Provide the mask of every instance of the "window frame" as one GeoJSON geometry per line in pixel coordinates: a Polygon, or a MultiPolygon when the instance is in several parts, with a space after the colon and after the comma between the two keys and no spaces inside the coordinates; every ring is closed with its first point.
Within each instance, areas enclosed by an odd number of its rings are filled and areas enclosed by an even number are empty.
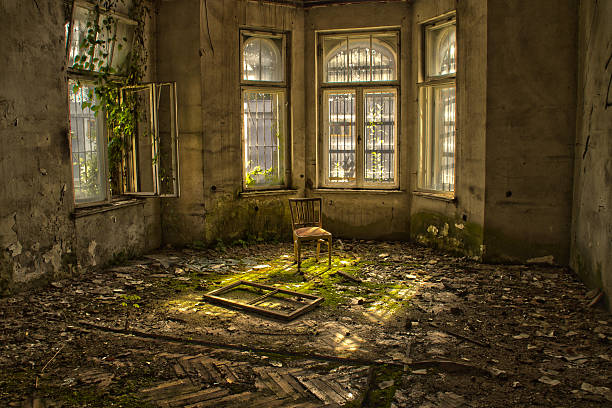
{"type": "Polygon", "coordinates": [[[290,82],[290,65],[289,50],[290,32],[275,30],[264,30],[249,28],[239,28],[239,52],[240,120],[241,172],[241,184],[243,192],[283,190],[289,188],[291,180],[291,143],[292,145],[290,114],[291,101],[290,82]],[[244,113],[244,97],[247,92],[256,92],[278,94],[284,94],[284,108],[281,114],[283,142],[279,143],[278,150],[282,149],[282,155],[284,167],[283,184],[267,185],[263,184],[251,186],[247,186],[246,167],[246,152],[247,146],[245,138],[244,113]],[[244,54],[245,36],[269,39],[281,39],[281,70],[283,77],[281,81],[250,80],[244,79],[244,54]]]}
{"type": "MultiPolygon", "coordinates": [[[[110,184],[108,181],[108,143],[106,122],[103,117],[100,120],[96,114],[97,131],[101,132],[98,136],[97,145],[98,143],[98,157],[101,186],[100,186],[104,193],[104,198],[100,200],[79,202],[76,198],[76,191],[74,183],[75,176],[74,171],[73,155],[74,153],[71,136],[69,139],[71,170],[72,175],[71,179],[72,183],[73,201],[76,208],[83,208],[107,204],[111,202],[110,184]]],[[[70,94],[72,93],[70,81],[81,81],[81,86],[95,86],[93,79],[76,79],[72,77],[68,77],[67,83],[69,88],[67,94],[67,98],[69,109],[69,125],[71,130],[70,119],[71,115],[70,108],[70,94]]]]}
{"type": "MultiPolygon", "coordinates": [[[[82,208],[107,205],[117,200],[121,200],[127,197],[180,197],[180,173],[178,117],[178,108],[176,86],[176,82],[150,82],[120,88],[120,95],[125,89],[140,87],[153,89],[150,93],[152,102],[159,108],[157,101],[157,87],[170,86],[170,124],[172,159],[172,168],[174,176],[173,194],[162,194],[160,190],[160,173],[155,155],[159,153],[158,144],[159,135],[158,110],[151,106],[152,113],[150,121],[150,128],[155,129],[151,136],[152,140],[152,148],[156,150],[152,155],[153,159],[152,170],[155,184],[153,192],[134,192],[126,191],[126,181],[124,175],[120,177],[119,183],[121,191],[113,195],[111,190],[108,148],[110,135],[104,111],[99,109],[96,113],[96,117],[100,122],[98,127],[103,133],[98,137],[101,143],[98,147],[102,185],[105,199],[85,202],[77,202],[75,193],[74,174],[72,176],[72,185],[73,201],[75,208],[82,208]],[[101,115],[100,120],[97,115],[101,115]]],[[[72,46],[72,35],[77,7],[91,11],[95,10],[95,5],[83,0],[76,0],[71,10],[70,20],[66,25],[66,49],[65,60],[68,67],[66,80],[69,85],[71,81],[77,81],[81,84],[95,87],[101,71],[93,69],[79,69],[69,65],[72,46]]],[[[119,12],[100,9],[99,19],[110,17],[126,25],[139,25],[136,21],[119,12]]],[[[126,78],[125,73],[108,73],[108,83],[118,83],[126,78]]],[[[109,67],[113,66],[113,58],[116,47],[116,38],[112,43],[111,51],[107,62],[109,67]]],[[[71,172],[74,173],[72,138],[71,136],[69,142],[70,150],[71,172]]],[[[68,117],[69,123],[71,118],[70,105],[70,99],[71,89],[68,89],[67,98],[69,108],[68,117]]],[[[125,166],[126,156],[131,152],[124,151],[122,155],[121,166],[125,166]]],[[[119,26],[115,23],[113,35],[115,38],[119,26]]],[[[133,36],[129,51],[133,51],[134,41],[133,36]]],[[[133,172],[140,172],[139,168],[133,172]]]]}
{"type": "MultiPolygon", "coordinates": [[[[69,75],[82,76],[89,76],[92,81],[94,76],[100,72],[92,69],[88,70],[81,70],[72,68],[69,63],[72,44],[72,35],[75,16],[75,11],[78,6],[91,12],[95,10],[96,5],[84,0],[75,0],[72,6],[70,20],[66,25],[66,61],[69,75]]],[[[137,26],[139,23],[121,12],[106,10],[100,7],[100,13],[99,18],[110,17],[129,26],[137,26]]],[[[112,45],[108,59],[108,66],[113,67],[113,59],[116,47],[117,38],[112,44],[112,45]]],[[[119,73],[110,73],[110,78],[123,78],[126,76],[119,73]]],[[[113,37],[116,37],[118,25],[115,25],[113,35],[113,37]]],[[[134,45],[134,38],[132,35],[132,40],[129,48],[132,49],[134,45]]]]}
{"type": "Polygon", "coordinates": [[[318,103],[317,110],[318,125],[317,136],[317,187],[321,188],[353,190],[357,189],[368,190],[399,190],[400,186],[399,170],[400,166],[400,148],[399,144],[401,127],[401,57],[401,30],[398,26],[382,29],[371,28],[365,29],[322,31],[317,32],[316,41],[316,48],[317,52],[316,61],[318,103]],[[324,76],[325,70],[324,66],[326,57],[323,46],[325,37],[344,36],[350,37],[352,35],[359,36],[368,35],[372,37],[385,34],[394,34],[397,38],[396,49],[390,51],[395,53],[395,59],[396,79],[384,81],[371,80],[371,72],[369,81],[341,82],[326,82],[324,76]],[[364,94],[368,92],[385,92],[393,92],[395,96],[394,162],[393,167],[394,181],[389,183],[367,181],[365,177],[365,101],[364,94]],[[355,93],[355,132],[355,180],[351,182],[333,182],[329,180],[329,150],[328,119],[326,113],[327,103],[325,96],[331,93],[344,93],[355,93]]]}
{"type": "Polygon", "coordinates": [[[151,164],[153,191],[128,191],[131,185],[138,187],[140,183],[139,178],[140,166],[134,165],[140,161],[136,151],[136,138],[133,134],[130,144],[131,149],[123,154],[122,161],[122,176],[121,185],[122,191],[121,195],[127,196],[176,198],[180,196],[180,161],[178,153],[179,145],[178,120],[178,108],[176,88],[176,82],[147,82],[134,85],[120,87],[120,100],[122,101],[127,91],[134,90],[146,90],[150,101],[150,118],[149,122],[151,154],[151,164]],[[170,125],[169,135],[170,141],[172,162],[171,167],[175,175],[172,193],[163,193],[161,186],[162,178],[158,157],[160,153],[161,140],[159,118],[161,91],[158,96],[158,90],[165,86],[169,87],[170,125]],[[132,166],[128,165],[128,154],[131,158],[132,166]]]}
{"type": "Polygon", "coordinates": [[[420,35],[419,76],[417,84],[417,176],[416,191],[422,193],[443,196],[451,199],[455,199],[456,189],[457,145],[458,138],[457,125],[457,89],[456,78],[459,65],[458,60],[456,29],[457,25],[456,11],[453,11],[420,23],[420,35]],[[433,138],[434,124],[436,120],[435,113],[435,90],[441,88],[453,88],[455,92],[455,124],[453,160],[453,185],[452,190],[431,189],[424,186],[425,180],[429,178],[425,170],[425,162],[432,160],[428,154],[426,161],[424,155],[429,153],[430,149],[424,149],[424,145],[429,143],[433,138]],[[427,37],[429,31],[441,29],[447,26],[455,26],[455,72],[431,77],[428,73],[428,65],[429,61],[427,37]]]}
{"type": "MultiPolygon", "coordinates": [[[[73,158],[72,137],[69,139],[72,180],[72,191],[74,208],[85,208],[110,204],[114,199],[111,193],[111,184],[109,180],[108,145],[108,130],[103,110],[96,111],[96,118],[100,121],[98,128],[103,132],[99,137],[100,145],[98,148],[98,153],[100,165],[99,172],[101,173],[102,187],[105,197],[101,200],[81,202],[77,202],[74,181],[74,171],[73,158]],[[103,116],[98,119],[98,114],[103,116]]],[[[65,31],[66,39],[65,57],[67,68],[67,75],[66,82],[70,88],[70,81],[77,81],[82,84],[95,87],[96,80],[100,72],[93,69],[85,70],[73,68],[70,64],[70,57],[72,46],[72,38],[73,28],[77,8],[85,9],[90,12],[95,10],[95,5],[83,0],[76,0],[72,6],[70,16],[70,20],[66,25],[65,31]]],[[[128,25],[137,25],[138,23],[121,13],[101,9],[99,19],[110,16],[128,25]]],[[[112,68],[112,60],[116,46],[116,39],[112,44],[111,50],[108,60],[108,66],[112,68]]],[[[71,112],[70,111],[70,97],[71,89],[68,89],[67,95],[68,111],[68,122],[70,123],[71,112]]],[[[123,79],[124,75],[110,74],[109,80],[123,79]]],[[[117,26],[114,26],[114,37],[117,31],[117,26]]],[[[133,48],[133,38],[130,47],[133,48]]]]}

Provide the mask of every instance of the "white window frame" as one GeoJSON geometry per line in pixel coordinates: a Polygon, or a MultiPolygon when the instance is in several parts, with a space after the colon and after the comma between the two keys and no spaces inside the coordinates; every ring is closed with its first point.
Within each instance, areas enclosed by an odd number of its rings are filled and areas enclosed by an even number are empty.
{"type": "MultiPolygon", "coordinates": [[[[69,139],[71,167],[73,187],[73,194],[74,202],[76,207],[86,207],[110,203],[110,186],[108,182],[108,177],[107,142],[105,120],[100,118],[96,115],[97,131],[98,133],[96,141],[99,167],[98,169],[100,181],[100,187],[103,193],[102,200],[82,201],[78,201],[76,197],[76,192],[74,184],[74,177],[75,179],[73,157],[74,152],[72,144],[72,136],[69,139]]],[[[72,91],[70,81],[76,80],[69,77],[68,84],[68,100],[69,108],[71,103],[70,98],[72,91]]],[[[95,84],[91,81],[81,80],[81,86],[93,87],[95,84]]],[[[68,116],[72,116],[70,112],[68,116]]],[[[71,136],[73,131],[70,131],[71,136]]]]}
{"type": "Polygon", "coordinates": [[[180,193],[179,160],[178,151],[179,147],[178,122],[178,111],[175,82],[155,82],[123,87],[120,91],[121,101],[130,90],[144,90],[149,95],[150,117],[149,124],[151,153],[152,189],[148,191],[142,191],[140,184],[140,173],[139,156],[137,155],[138,143],[134,134],[130,141],[130,149],[124,153],[122,164],[124,177],[122,181],[123,195],[142,196],[179,197],[180,193]],[[162,192],[162,176],[159,164],[159,154],[161,143],[159,120],[159,112],[162,87],[169,87],[170,129],[169,133],[171,152],[171,162],[170,167],[174,175],[173,180],[172,193],[166,193],[162,192]]]}
{"type": "Polygon", "coordinates": [[[317,163],[318,188],[380,190],[394,190],[399,189],[399,134],[401,127],[400,120],[401,70],[400,29],[393,28],[386,30],[354,30],[338,32],[321,31],[317,34],[317,75],[319,79],[318,84],[318,152],[317,163]],[[352,35],[360,36],[367,35],[388,34],[395,33],[397,40],[396,49],[391,51],[395,53],[396,79],[388,81],[379,81],[375,80],[348,82],[325,82],[324,73],[325,56],[323,49],[324,38],[328,37],[352,35]],[[389,92],[395,94],[395,126],[393,138],[394,147],[393,182],[374,182],[365,180],[365,119],[366,119],[364,94],[369,92],[389,92]],[[355,154],[355,180],[347,182],[331,181],[329,177],[329,128],[327,114],[327,95],[333,93],[355,93],[355,129],[356,133],[355,154]]]}
{"type": "MultiPolygon", "coordinates": [[[[419,65],[420,75],[417,85],[418,91],[418,125],[417,129],[418,151],[417,191],[445,196],[451,199],[455,197],[457,152],[457,103],[458,103],[456,82],[457,70],[459,65],[455,62],[456,72],[435,76],[429,76],[429,59],[427,37],[430,30],[442,29],[448,26],[454,26],[456,35],[456,15],[454,11],[427,21],[420,24],[421,28],[420,33],[421,49],[419,65]],[[433,176],[427,172],[438,172],[440,169],[430,169],[429,165],[432,161],[432,154],[438,155],[442,152],[432,150],[431,145],[434,139],[434,130],[436,121],[435,112],[435,91],[442,88],[454,88],[455,92],[455,124],[453,162],[453,183],[452,190],[436,189],[427,188],[426,182],[433,176]]],[[[455,61],[457,60],[457,45],[455,51],[455,61]]],[[[456,45],[459,42],[455,36],[456,45]]],[[[437,51],[434,46],[433,52],[437,51]]]]}
{"type": "Polygon", "coordinates": [[[290,101],[289,73],[288,42],[288,33],[279,31],[256,30],[245,28],[239,30],[240,46],[239,58],[240,96],[240,106],[241,118],[240,122],[242,187],[242,191],[277,190],[286,189],[289,185],[291,177],[291,167],[290,152],[291,140],[290,133],[291,125],[289,121],[290,101]],[[278,150],[282,150],[281,154],[284,167],[283,184],[266,184],[247,186],[246,166],[247,150],[246,130],[244,124],[244,95],[248,92],[255,92],[280,94],[284,96],[284,107],[281,120],[282,139],[279,143],[278,150]],[[250,80],[244,79],[244,53],[245,37],[258,37],[266,39],[281,39],[281,63],[282,81],[250,80]]]}

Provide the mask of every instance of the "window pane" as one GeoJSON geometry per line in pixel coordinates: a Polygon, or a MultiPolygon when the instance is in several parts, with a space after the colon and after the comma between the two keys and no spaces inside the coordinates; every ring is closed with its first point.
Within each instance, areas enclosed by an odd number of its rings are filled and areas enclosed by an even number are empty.
{"type": "Polygon", "coordinates": [[[371,51],[372,55],[372,81],[388,81],[397,79],[396,66],[396,60],[395,56],[397,40],[397,36],[396,32],[391,34],[381,34],[373,35],[372,42],[372,47],[371,51]]]}
{"type": "Polygon", "coordinates": [[[426,31],[426,45],[427,59],[426,63],[427,67],[427,77],[447,75],[456,73],[456,28],[454,22],[452,24],[439,27],[429,27],[426,31]]]}
{"type": "Polygon", "coordinates": [[[396,121],[395,104],[396,97],[394,92],[384,92],[364,92],[365,110],[365,121],[364,125],[365,133],[365,139],[364,176],[366,181],[373,182],[394,182],[395,146],[396,121]]]}
{"type": "MultiPolygon", "coordinates": [[[[154,143],[155,130],[152,117],[154,104],[150,84],[141,86],[122,89],[122,102],[135,118],[133,131],[129,138],[123,141],[125,145],[124,159],[125,167],[122,172],[124,193],[147,193],[152,194],[156,193],[157,152],[154,143]]],[[[117,175],[112,171],[110,176],[114,179],[117,175]]]]}
{"type": "Polygon", "coordinates": [[[95,29],[96,13],[83,7],[75,6],[74,11],[68,66],[83,70],[98,71],[110,64],[114,72],[123,73],[127,67],[128,57],[131,50],[135,26],[120,20],[110,14],[100,14],[98,21],[99,31],[96,36],[95,29]],[[95,43],[94,58],[90,58],[90,46],[95,43]]]}
{"type": "Polygon", "coordinates": [[[368,81],[371,79],[370,74],[370,36],[365,37],[351,36],[348,41],[349,47],[349,73],[350,71],[349,80],[351,82],[359,82],[368,81]]]}
{"type": "Polygon", "coordinates": [[[423,89],[422,105],[420,110],[422,122],[420,132],[421,136],[420,147],[421,151],[420,158],[419,174],[420,187],[425,189],[439,191],[454,191],[455,143],[455,117],[456,107],[454,86],[431,88],[423,89]]]}
{"type": "Polygon", "coordinates": [[[105,199],[105,193],[103,173],[101,162],[102,158],[101,129],[101,123],[88,104],[95,103],[94,87],[83,85],[75,90],[76,81],[69,81],[69,99],[73,176],[75,199],[77,203],[101,201],[105,199]]]}
{"type": "MultiPolygon", "coordinates": [[[[94,33],[93,26],[95,20],[95,16],[93,12],[86,9],[86,8],[75,6],[74,11],[74,16],[71,29],[72,28],[68,67],[72,67],[75,63],[75,57],[85,55],[89,44],[86,39],[88,35],[92,35],[94,33]]],[[[84,63],[79,60],[76,65],[84,63]]]]}
{"type": "Polygon", "coordinates": [[[355,138],[356,130],[356,123],[355,119],[356,111],[356,100],[354,92],[345,92],[341,93],[332,93],[326,94],[327,110],[326,114],[328,126],[327,128],[328,166],[328,178],[330,182],[345,182],[354,181],[356,173],[355,166],[356,152],[355,154],[356,142],[355,138]]]}
{"type": "Polygon", "coordinates": [[[325,71],[324,76],[326,82],[347,82],[348,76],[348,63],[347,42],[347,38],[345,37],[325,37],[323,41],[323,46],[326,51],[324,55],[329,55],[324,66],[325,71]]]}
{"type": "Polygon", "coordinates": [[[396,57],[397,33],[385,33],[383,34],[361,34],[345,36],[323,36],[323,53],[324,57],[323,66],[325,83],[342,82],[388,81],[397,79],[396,57]]]}
{"type": "Polygon", "coordinates": [[[113,49],[113,39],[115,35],[116,25],[116,19],[107,15],[100,15],[100,30],[96,39],[97,44],[95,52],[95,56],[97,60],[94,65],[96,71],[100,71],[102,67],[106,67],[110,65],[112,49],[113,49]]]}
{"type": "Polygon", "coordinates": [[[157,114],[156,114],[158,138],[157,139],[157,156],[159,187],[159,195],[178,195],[179,176],[178,171],[178,154],[176,120],[175,88],[173,84],[156,84],[155,88],[155,99],[157,102],[157,114]]]}
{"type": "Polygon", "coordinates": [[[282,38],[253,37],[245,36],[243,46],[243,80],[266,81],[279,82],[284,80],[282,54],[282,38]]]}
{"type": "Polygon", "coordinates": [[[276,92],[244,91],[243,96],[243,109],[244,155],[245,183],[247,187],[284,185],[284,152],[285,148],[284,135],[284,112],[285,96],[283,92],[276,92]]]}

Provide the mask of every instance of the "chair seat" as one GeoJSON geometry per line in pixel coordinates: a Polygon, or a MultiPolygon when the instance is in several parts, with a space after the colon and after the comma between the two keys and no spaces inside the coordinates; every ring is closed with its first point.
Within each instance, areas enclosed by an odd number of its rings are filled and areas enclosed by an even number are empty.
{"type": "Polygon", "coordinates": [[[319,227],[305,227],[294,230],[294,235],[299,238],[320,238],[318,237],[324,238],[331,237],[331,233],[319,227]]]}

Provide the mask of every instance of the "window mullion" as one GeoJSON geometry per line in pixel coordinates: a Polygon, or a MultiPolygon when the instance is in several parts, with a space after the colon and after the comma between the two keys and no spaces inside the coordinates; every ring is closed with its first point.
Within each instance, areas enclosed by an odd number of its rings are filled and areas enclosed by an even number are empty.
{"type": "Polygon", "coordinates": [[[356,166],[356,184],[357,188],[362,188],[364,183],[364,107],[363,89],[356,89],[356,118],[357,140],[355,152],[356,166]]]}

